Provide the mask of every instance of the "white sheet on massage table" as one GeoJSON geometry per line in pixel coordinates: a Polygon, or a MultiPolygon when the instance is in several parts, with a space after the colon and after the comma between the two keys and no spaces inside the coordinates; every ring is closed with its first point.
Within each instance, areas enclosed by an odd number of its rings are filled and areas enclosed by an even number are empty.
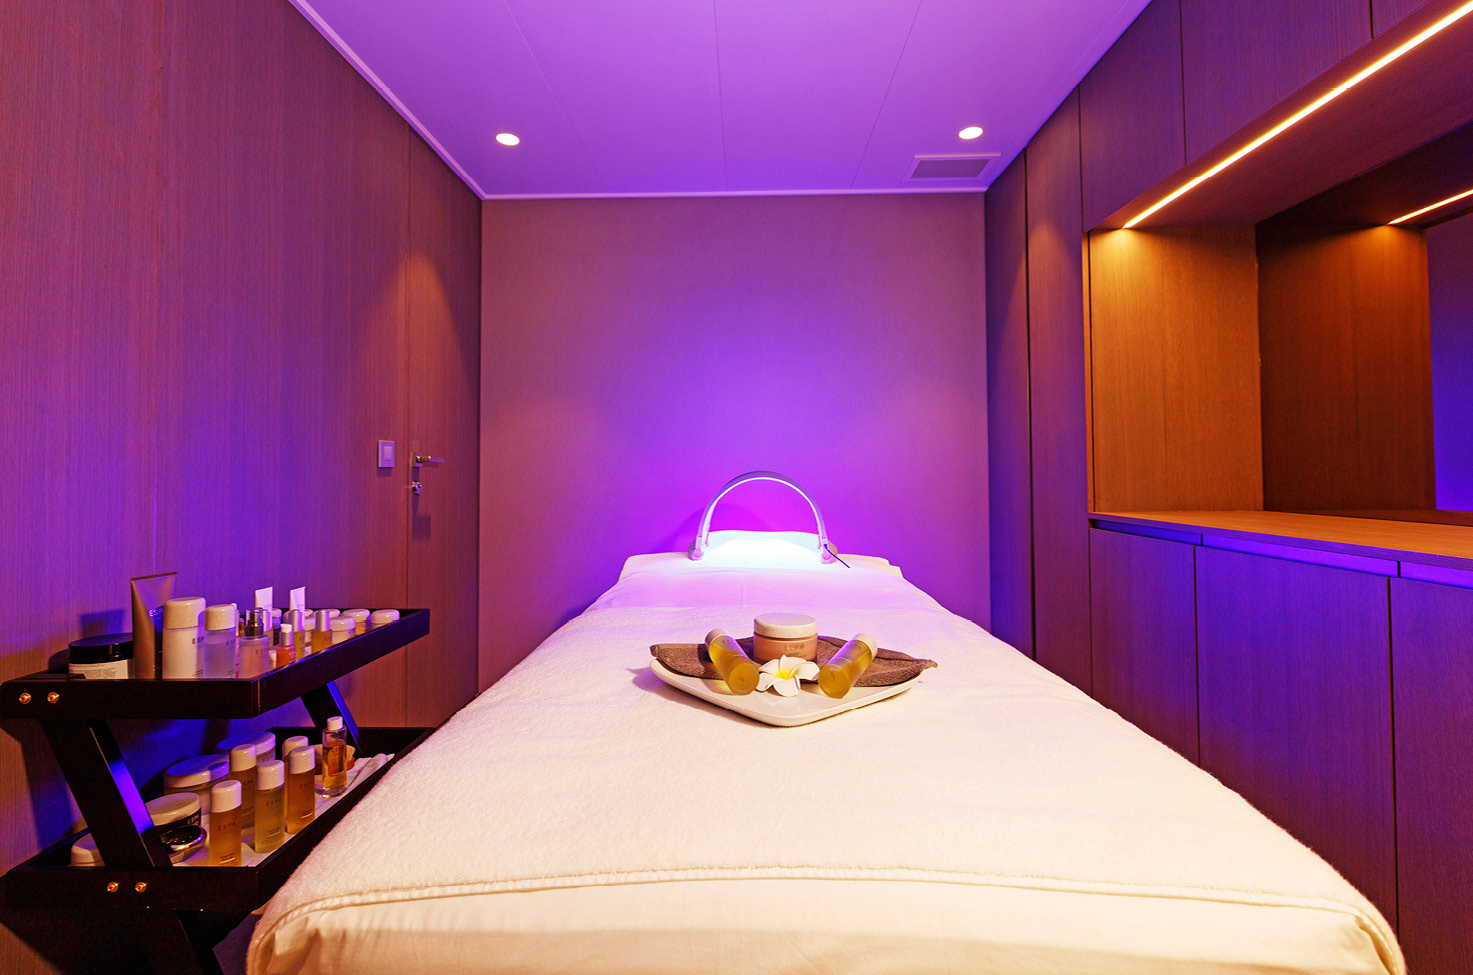
{"type": "Polygon", "coordinates": [[[1380,914],[1327,865],[1206,774],[974,625],[947,612],[909,583],[882,569],[739,570],[650,558],[632,561],[618,584],[394,768],[325,840],[269,905],[251,945],[251,972],[353,973],[562,972],[1213,972],[1402,972],[1402,958],[1380,914]],[[883,645],[940,661],[908,694],[794,730],[755,724],[661,685],[647,670],[650,643],[698,641],[712,625],[745,634],[755,613],[783,609],[810,612],[827,635],[872,631],[883,645]]]}

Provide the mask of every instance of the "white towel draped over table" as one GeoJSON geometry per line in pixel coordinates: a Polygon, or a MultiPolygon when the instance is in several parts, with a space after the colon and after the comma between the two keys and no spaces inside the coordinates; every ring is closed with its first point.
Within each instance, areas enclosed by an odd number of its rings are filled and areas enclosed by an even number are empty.
{"type": "Polygon", "coordinates": [[[1328,865],[1207,774],[973,624],[954,615],[882,564],[779,570],[709,568],[671,556],[633,559],[618,584],[387,773],[270,902],[250,947],[252,973],[733,972],[1401,973],[1402,958],[1382,916],[1328,865]],[[827,636],[872,632],[881,645],[940,662],[904,695],[797,729],[769,727],[716,708],[660,683],[648,670],[652,643],[699,641],[713,626],[746,636],[754,615],[772,611],[808,612],[827,636]]]}

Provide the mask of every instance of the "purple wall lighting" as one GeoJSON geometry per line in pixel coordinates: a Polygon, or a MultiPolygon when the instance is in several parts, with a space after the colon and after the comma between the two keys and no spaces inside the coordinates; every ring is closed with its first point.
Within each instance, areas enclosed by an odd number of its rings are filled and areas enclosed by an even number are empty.
{"type": "Polygon", "coordinates": [[[1439,509],[1473,510],[1473,213],[1430,228],[1427,232],[1436,481],[1436,501],[1439,509]]]}
{"type": "MultiPolygon", "coordinates": [[[[489,681],[611,585],[629,554],[686,551],[706,503],[732,476],[764,468],[795,479],[818,503],[837,552],[884,556],[950,609],[981,622],[987,617],[987,525],[981,196],[903,196],[491,202],[484,207],[482,459],[482,682],[489,681]]],[[[790,488],[761,482],[742,486],[717,508],[714,527],[813,531],[813,514],[790,488]]]]}

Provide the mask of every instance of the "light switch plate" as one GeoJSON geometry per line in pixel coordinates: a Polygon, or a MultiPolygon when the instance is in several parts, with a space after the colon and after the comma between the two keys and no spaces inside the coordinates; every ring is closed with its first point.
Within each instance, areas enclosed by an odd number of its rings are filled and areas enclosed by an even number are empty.
{"type": "Polygon", "coordinates": [[[395,442],[391,440],[378,440],[378,468],[393,468],[395,465],[395,442]]]}

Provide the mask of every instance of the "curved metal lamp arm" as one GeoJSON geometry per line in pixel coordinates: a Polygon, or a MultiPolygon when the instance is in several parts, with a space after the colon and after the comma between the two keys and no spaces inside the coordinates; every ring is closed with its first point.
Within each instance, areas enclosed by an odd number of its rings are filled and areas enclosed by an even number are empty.
{"type": "Polygon", "coordinates": [[[710,526],[714,510],[723,497],[736,487],[747,482],[766,480],[783,484],[793,489],[809,504],[816,520],[820,559],[822,563],[831,563],[836,560],[829,547],[824,522],[816,502],[792,479],[775,472],[758,470],[739,475],[727,482],[707,505],[700,521],[697,534],[688,551],[688,557],[692,560],[700,560],[706,553],[709,541],[710,526]]]}

